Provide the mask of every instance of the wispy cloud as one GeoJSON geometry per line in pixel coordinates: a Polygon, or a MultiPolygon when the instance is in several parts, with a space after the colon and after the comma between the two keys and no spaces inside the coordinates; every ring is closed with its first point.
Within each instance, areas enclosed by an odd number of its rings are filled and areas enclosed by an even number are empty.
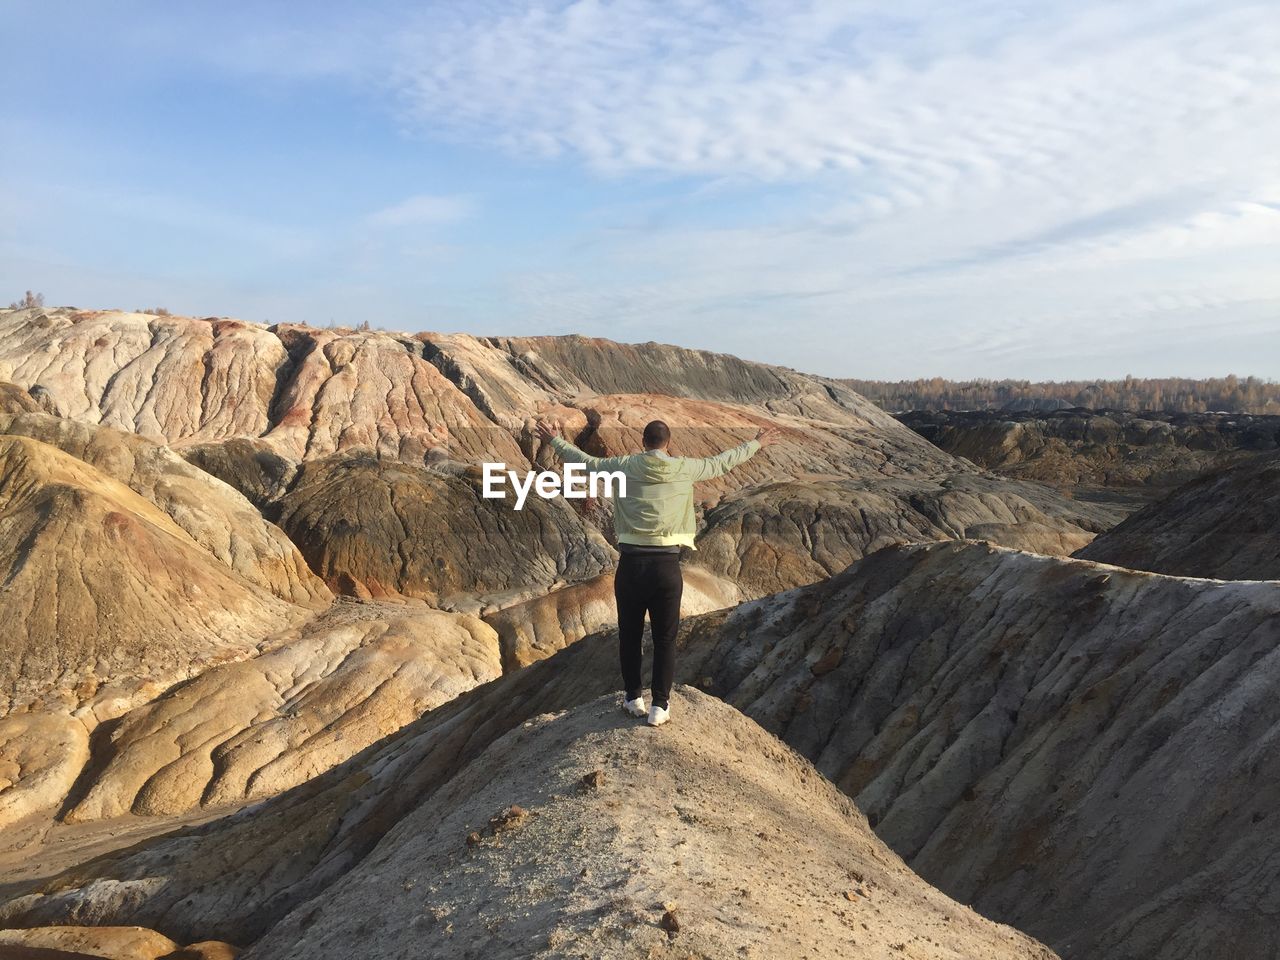
{"type": "Polygon", "coordinates": [[[468,218],[473,213],[474,203],[470,197],[451,195],[423,195],[413,196],[371,213],[365,221],[371,226],[379,227],[430,226],[452,224],[468,218]]]}
{"type": "MultiPolygon", "coordinates": [[[[739,4],[582,0],[555,8],[491,3],[404,37],[399,70],[409,105],[421,121],[537,154],[574,154],[601,171],[655,170],[713,175],[802,176],[837,170],[850,174],[872,213],[877,199],[895,206],[935,200],[973,185],[984,187],[1021,180],[1068,189],[1090,171],[1129,154],[1147,155],[1168,138],[1183,144],[1167,166],[1210,174],[1251,133],[1241,121],[1269,117],[1277,105],[1280,64],[1273,54],[1280,30],[1274,5],[1167,0],[1122,4],[1083,2],[1018,5],[969,0],[954,3],[750,2],[739,4]]],[[[1169,171],[1148,168],[1149,179],[1169,171]]]]}
{"type": "MultiPolygon", "coordinates": [[[[255,292],[296,262],[333,285],[360,283],[359,302],[391,312],[430,299],[434,326],[451,326],[450,310],[484,332],[575,330],[629,339],[670,339],[836,374],[1073,375],[1224,371],[1280,375],[1271,356],[1280,333],[1280,123],[1280,11],[1272,0],[1045,0],[1019,5],[1000,0],[484,0],[423,5],[377,0],[359,8],[322,6],[301,26],[287,6],[260,4],[225,17],[197,11],[106,13],[83,29],[81,50],[124,49],[133,91],[196,72],[248,100],[290,104],[243,144],[278,164],[291,155],[315,175],[310,189],[237,214],[145,181],[119,192],[125,210],[111,210],[112,189],[81,183],[79,209],[108,236],[120,215],[158,225],[152,272],[167,270],[181,236],[198,237],[199,269],[233,271],[246,259],[273,266],[239,277],[255,292]],[[358,193],[327,194],[323,185],[365,170],[358,193]],[[295,132],[336,131],[320,151],[295,132]]],[[[310,280],[298,295],[326,317],[336,294],[310,280]]],[[[36,222],[43,207],[15,177],[13,202],[36,222]]],[[[67,123],[26,139],[75,143],[75,117],[67,123]]],[[[46,230],[50,259],[83,230],[46,230]]],[[[0,232],[18,253],[34,248],[30,229],[0,232]]],[[[239,145],[245,131],[229,125],[210,138],[239,145]]],[[[102,247],[84,243],[78,263],[102,247]]]]}
{"type": "MultiPolygon", "coordinates": [[[[1262,268],[1280,240],[1280,168],[1261,159],[1280,155],[1280,11],[1271,3],[1170,0],[1116,4],[1094,0],[1017,5],[971,0],[954,3],[751,0],[736,4],[581,1],[554,7],[498,3],[470,9],[402,39],[398,83],[410,117],[425,129],[546,161],[577,163],[605,178],[665,175],[680,183],[713,181],[749,206],[757,185],[786,183],[802,187],[794,204],[763,226],[744,228],[710,222],[601,232],[589,283],[573,271],[520,280],[514,287],[548,323],[614,321],[642,332],[656,324],[681,331],[692,316],[743,337],[743,328],[810,330],[778,347],[802,365],[825,329],[833,344],[822,358],[865,359],[864,338],[899,370],[961,329],[985,329],[990,359],[1026,367],[1068,324],[1128,325],[1152,340],[1169,312],[1229,324],[1239,303],[1242,328],[1255,332],[1262,304],[1280,302],[1280,272],[1262,268]]],[[[954,366],[956,354],[939,349],[926,362],[954,366]]]]}

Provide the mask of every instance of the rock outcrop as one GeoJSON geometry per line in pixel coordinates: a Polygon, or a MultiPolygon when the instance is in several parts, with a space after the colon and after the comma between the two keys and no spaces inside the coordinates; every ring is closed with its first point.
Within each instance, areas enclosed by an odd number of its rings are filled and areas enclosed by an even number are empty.
{"type": "MultiPolygon", "coordinates": [[[[1280,949],[1269,907],[1276,894],[1267,865],[1280,853],[1267,822],[1280,778],[1280,751],[1271,731],[1280,724],[1274,680],[1280,673],[1280,590],[1275,583],[1232,583],[1174,578],[1004,550],[979,543],[956,542],[884,549],[823,583],[685,622],[680,674],[741,709],[809,758],[865,810],[881,837],[926,879],[987,915],[1027,930],[1067,956],[1263,960],[1280,949]]],[[[360,757],[242,815],[137,847],[63,875],[0,908],[0,919],[25,923],[142,923],[187,938],[255,939],[296,908],[334,888],[402,819],[461,772],[495,740],[534,716],[583,704],[616,686],[616,641],[605,633],[452,700],[360,757]]],[[[681,726],[678,706],[671,733],[692,735],[700,725],[681,726]]]]}
{"type": "Polygon", "coordinates": [[[1076,556],[1104,563],[1174,575],[1232,580],[1280,580],[1280,455],[1257,455],[1235,466],[1205,474],[1135,514],[1080,551],[1076,556]]]}
{"type": "Polygon", "coordinates": [[[563,499],[546,500],[531,495],[519,512],[507,501],[483,498],[480,486],[470,477],[358,453],[345,453],[303,464],[289,493],[279,502],[279,524],[297,544],[313,569],[337,592],[360,597],[409,596],[438,602],[478,594],[517,593],[597,575],[613,563],[614,553],[599,532],[583,523],[563,499]]]}

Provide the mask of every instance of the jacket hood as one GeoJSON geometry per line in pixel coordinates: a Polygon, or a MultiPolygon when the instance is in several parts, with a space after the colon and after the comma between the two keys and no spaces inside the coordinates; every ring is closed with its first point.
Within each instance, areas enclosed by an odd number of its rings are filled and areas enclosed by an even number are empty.
{"type": "Polygon", "coordinates": [[[627,464],[628,468],[626,472],[641,482],[650,483],[670,482],[679,472],[681,462],[679,458],[666,457],[647,452],[636,456],[627,464]]]}

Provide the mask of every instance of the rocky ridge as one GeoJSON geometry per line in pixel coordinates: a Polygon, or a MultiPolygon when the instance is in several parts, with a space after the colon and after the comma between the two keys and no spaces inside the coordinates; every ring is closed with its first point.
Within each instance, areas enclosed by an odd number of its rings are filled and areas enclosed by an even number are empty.
{"type": "MultiPolygon", "coordinates": [[[[880,836],[926,879],[986,914],[1024,928],[1068,956],[1265,958],[1280,947],[1266,907],[1275,891],[1257,878],[1275,852],[1265,825],[1280,758],[1267,732],[1279,723],[1271,683],[1280,649],[1280,593],[1275,584],[1185,580],[959,542],[885,549],[823,583],[685,622],[680,673],[738,708],[798,750],[865,810],[880,836]]],[[[10,923],[131,922],[156,926],[173,936],[253,939],[346,876],[402,818],[479,757],[489,744],[534,716],[584,704],[614,687],[615,640],[604,633],[452,700],[360,757],[245,814],[107,858],[12,900],[0,912],[10,923]]]]}
{"type": "Polygon", "coordinates": [[[1210,471],[1130,517],[1076,554],[1085,559],[1174,575],[1245,580],[1280,580],[1280,455],[1261,454],[1222,470],[1210,471]]]}

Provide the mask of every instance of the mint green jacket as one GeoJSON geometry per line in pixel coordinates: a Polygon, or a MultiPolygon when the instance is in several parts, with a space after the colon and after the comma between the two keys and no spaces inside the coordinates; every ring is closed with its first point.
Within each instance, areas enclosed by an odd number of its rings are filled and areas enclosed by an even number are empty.
{"type": "Polygon", "coordinates": [[[692,484],[723,475],[753,456],[761,447],[755,439],[709,458],[673,458],[664,451],[651,450],[643,453],[604,458],[591,456],[560,437],[555,437],[549,443],[563,461],[583,463],[591,471],[620,471],[626,478],[626,497],[615,497],[614,526],[618,542],[642,545],[679,545],[694,548],[696,527],[692,484]]]}

